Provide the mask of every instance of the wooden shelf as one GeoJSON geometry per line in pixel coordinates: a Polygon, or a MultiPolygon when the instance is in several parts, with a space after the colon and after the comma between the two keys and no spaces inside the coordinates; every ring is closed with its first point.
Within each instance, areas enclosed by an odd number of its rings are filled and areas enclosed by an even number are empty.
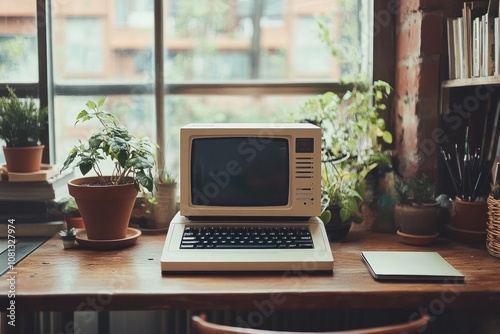
{"type": "Polygon", "coordinates": [[[442,81],[441,86],[443,88],[465,87],[468,86],[491,85],[500,85],[500,76],[492,76],[488,77],[476,77],[472,78],[458,79],[442,81]]]}

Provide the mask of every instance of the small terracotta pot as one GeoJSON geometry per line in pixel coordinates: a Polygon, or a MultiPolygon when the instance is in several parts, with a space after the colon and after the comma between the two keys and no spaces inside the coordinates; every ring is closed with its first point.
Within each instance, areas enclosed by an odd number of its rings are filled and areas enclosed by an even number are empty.
{"type": "Polygon", "coordinates": [[[439,205],[437,204],[421,205],[409,205],[397,204],[394,209],[394,217],[396,225],[403,233],[413,235],[435,235],[438,229],[439,213],[439,205]]]}
{"type": "Polygon", "coordinates": [[[6,161],[7,169],[9,172],[26,173],[35,172],[40,170],[41,166],[42,155],[44,147],[44,145],[38,145],[40,146],[17,147],[3,147],[4,156],[6,161]]]}
{"type": "Polygon", "coordinates": [[[130,218],[137,194],[138,193],[131,178],[131,183],[116,185],[96,185],[98,177],[84,177],[75,179],[68,181],[68,187],[70,195],[74,197],[83,220],[85,226],[87,237],[92,240],[111,240],[124,239],[126,236],[130,218]]]}
{"type": "Polygon", "coordinates": [[[66,217],[66,221],[67,227],[68,229],[75,228],[85,228],[82,217],[78,216],[79,217],[66,217]]]}
{"type": "Polygon", "coordinates": [[[455,199],[452,206],[450,216],[450,223],[452,227],[459,230],[472,231],[485,232],[488,219],[488,209],[487,202],[468,202],[457,199],[455,199]]]}

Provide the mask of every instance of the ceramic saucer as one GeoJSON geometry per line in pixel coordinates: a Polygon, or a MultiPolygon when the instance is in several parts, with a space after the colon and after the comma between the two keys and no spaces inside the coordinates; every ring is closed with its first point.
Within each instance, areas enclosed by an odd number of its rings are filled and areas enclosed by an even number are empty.
{"type": "Polygon", "coordinates": [[[100,250],[111,250],[123,248],[133,245],[141,234],[140,230],[132,228],[128,228],[126,237],[122,239],[106,240],[98,240],[88,239],[86,232],[84,229],[78,231],[76,235],[76,239],[79,245],[85,248],[100,250]]]}
{"type": "Polygon", "coordinates": [[[436,233],[432,235],[418,235],[408,234],[404,233],[399,230],[398,229],[397,234],[402,238],[402,242],[411,245],[416,245],[418,246],[431,244],[438,236],[440,234],[436,233]]]}
{"type": "Polygon", "coordinates": [[[476,244],[486,244],[486,231],[474,231],[459,229],[453,227],[449,224],[444,224],[447,231],[447,236],[456,241],[467,243],[476,244]]]}

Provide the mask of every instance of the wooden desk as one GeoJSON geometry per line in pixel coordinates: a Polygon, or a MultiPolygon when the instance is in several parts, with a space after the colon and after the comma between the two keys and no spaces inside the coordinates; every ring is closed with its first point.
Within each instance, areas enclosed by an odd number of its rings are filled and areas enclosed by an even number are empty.
{"type": "MultiPolygon", "coordinates": [[[[64,250],[58,237],[52,238],[21,262],[15,269],[16,308],[18,312],[40,310],[68,311],[101,310],[232,309],[254,309],[258,303],[271,302],[275,308],[354,308],[411,308],[441,306],[455,308],[500,309],[500,260],[489,255],[484,247],[456,243],[444,238],[440,239],[431,247],[419,247],[402,244],[396,235],[357,232],[350,234],[345,240],[331,244],[335,260],[334,274],[315,276],[305,272],[282,274],[260,275],[200,275],[162,276],[159,262],[165,235],[142,235],[134,246],[123,250],[107,251],[96,251],[80,249],[64,250]],[[397,283],[377,282],[369,274],[359,255],[361,250],[408,250],[437,251],[466,276],[465,284],[424,283],[397,283]]],[[[10,301],[5,292],[9,290],[8,272],[0,279],[0,308],[5,311],[10,301]]]]}

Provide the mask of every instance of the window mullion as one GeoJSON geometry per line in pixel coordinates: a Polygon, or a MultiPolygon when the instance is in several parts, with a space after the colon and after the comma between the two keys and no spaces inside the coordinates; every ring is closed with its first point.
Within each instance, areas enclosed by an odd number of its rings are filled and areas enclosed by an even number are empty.
{"type": "Polygon", "coordinates": [[[165,125],[164,91],[164,70],[163,23],[163,0],[154,0],[154,19],[155,23],[154,28],[154,55],[155,53],[154,62],[155,101],[156,123],[156,142],[159,147],[157,151],[158,168],[160,175],[164,173],[165,163],[164,151],[165,147],[165,125]]]}
{"type": "Polygon", "coordinates": [[[52,87],[52,79],[53,75],[52,71],[51,42],[51,0],[37,0],[36,20],[37,24],[38,62],[38,95],[40,103],[40,107],[47,107],[49,110],[49,117],[48,122],[49,126],[44,129],[41,135],[41,141],[45,146],[42,161],[47,162],[55,161],[55,158],[51,152],[56,152],[53,148],[54,138],[53,100],[52,87]]]}

